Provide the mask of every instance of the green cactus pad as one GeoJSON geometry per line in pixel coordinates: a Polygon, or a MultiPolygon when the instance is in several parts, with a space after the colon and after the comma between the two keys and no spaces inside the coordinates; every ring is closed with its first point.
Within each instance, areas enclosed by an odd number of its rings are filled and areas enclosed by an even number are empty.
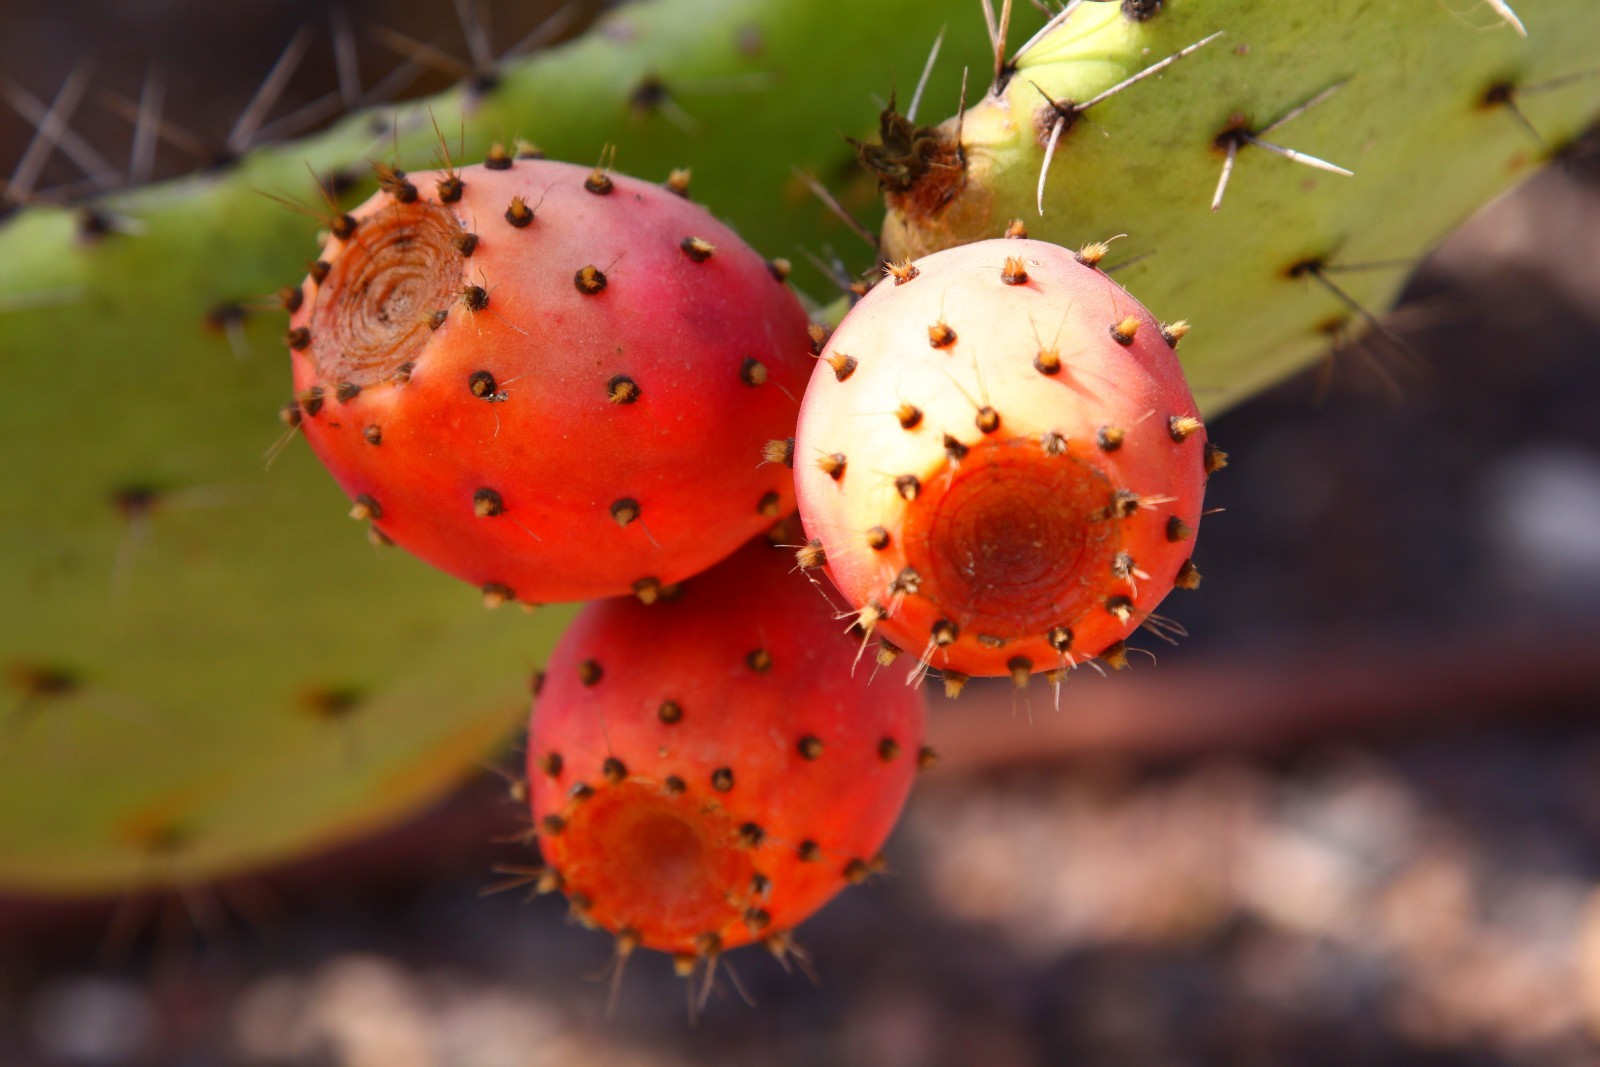
{"type": "Polygon", "coordinates": [[[1414,264],[1475,209],[1546,161],[1600,112],[1600,78],[1594,77],[1600,6],[1586,0],[1517,0],[1526,38],[1492,6],[1465,0],[1326,0],[1317,4],[1216,0],[1166,0],[1162,3],[1085,3],[1023,55],[996,91],[920,139],[940,141],[945,163],[908,182],[894,167],[906,154],[868,148],[889,188],[885,254],[914,257],[953,244],[999,235],[1011,218],[1022,217],[1031,236],[1072,246],[1122,235],[1105,265],[1129,264],[1115,276],[1158,315],[1195,324],[1180,350],[1200,405],[1213,414],[1304,368],[1365,327],[1364,316],[1333,289],[1374,314],[1391,307],[1414,264]],[[1222,36],[1081,113],[1074,109],[1149,66],[1221,31],[1222,36]],[[1243,138],[1244,133],[1348,169],[1348,177],[1284,157],[1243,138]],[[1044,215],[1035,207],[1039,176],[1055,119],[1064,118],[1045,186],[1044,215]],[[1220,210],[1210,209],[1232,138],[1239,148],[1220,210]],[[1280,127],[1265,129],[1315,101],[1280,127]]]}
{"type": "MultiPolygon", "coordinates": [[[[615,144],[619,169],[663,180],[674,166],[694,168],[693,193],[770,255],[792,256],[844,232],[794,176],[797,166],[831,182],[855,166],[839,131],[859,128],[888,82],[913,83],[942,20],[970,17],[967,2],[891,0],[843,8],[807,0],[660,0],[619,9],[581,40],[506,69],[487,96],[465,92],[350,119],[308,141],[256,150],[228,171],[119,194],[91,205],[110,232],[87,237],[75,209],[29,208],[0,227],[0,343],[8,376],[0,417],[0,799],[0,890],[74,895],[215,878],[340,841],[408,815],[459,781],[525,721],[526,681],[570,615],[566,609],[483,611],[475,591],[393,551],[370,546],[339,491],[297,440],[266,470],[264,454],[284,432],[275,415],[290,389],[281,314],[259,311],[279,287],[299,280],[316,248],[314,220],[270,202],[263,191],[321,207],[308,174],[365,176],[374,157],[422,168],[437,160],[436,116],[453,153],[480,160],[490,142],[525,137],[555,156],[590,162],[615,144]]],[[[981,62],[982,41],[947,47],[943,92],[954,93],[960,62],[981,62]]]]}

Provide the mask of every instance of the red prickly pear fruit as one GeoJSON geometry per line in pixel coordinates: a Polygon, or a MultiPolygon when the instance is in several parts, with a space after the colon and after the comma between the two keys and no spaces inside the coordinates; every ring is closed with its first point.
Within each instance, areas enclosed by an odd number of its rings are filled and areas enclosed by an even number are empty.
{"type": "Polygon", "coordinates": [[[528,776],[532,814],[551,881],[563,887],[579,919],[615,933],[620,949],[644,945],[692,962],[752,941],[784,946],[788,931],[847,885],[869,874],[910,790],[922,747],[924,710],[918,692],[850,671],[857,646],[812,584],[794,572],[788,552],[758,541],[684,586],[677,596],[649,608],[627,598],[589,604],[559,642],[546,669],[530,725],[528,776]]]}
{"type": "Polygon", "coordinates": [[[962,675],[1012,675],[1021,686],[1033,672],[1059,670],[1098,655],[1119,666],[1123,641],[1176,585],[1196,585],[1199,576],[1190,561],[1208,469],[1218,464],[1173,349],[1187,324],[1164,327],[1094,264],[1098,257],[1019,237],[973,243],[898,266],[854,307],[828,341],[805,396],[794,447],[798,502],[804,526],[830,577],[857,611],[861,627],[921,657],[917,672],[932,664],[958,689],[962,675]]]}
{"type": "Polygon", "coordinates": [[[791,429],[811,358],[807,314],[767,262],[704,209],[667,187],[565,163],[504,158],[499,165],[403,176],[385,168],[383,189],[340,222],[303,288],[288,336],[303,429],[314,450],[382,536],[485,591],[486,598],[544,603],[634,593],[645,599],[718,561],[791,508],[793,482],[785,469],[737,460],[791,429]]]}

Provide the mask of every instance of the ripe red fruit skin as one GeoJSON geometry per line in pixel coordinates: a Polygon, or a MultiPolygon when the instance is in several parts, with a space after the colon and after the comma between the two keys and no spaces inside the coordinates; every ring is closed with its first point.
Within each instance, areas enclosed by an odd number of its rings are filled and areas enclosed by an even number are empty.
{"type": "Polygon", "coordinates": [[[828,574],[876,635],[948,674],[1015,676],[1068,667],[1104,652],[1111,659],[1175,584],[1199,581],[1189,559],[1199,521],[1210,452],[1174,348],[1183,328],[1167,331],[1112,279],[1060,246],[1015,238],[980,242],[934,254],[884,279],[851,310],[823,351],[804,400],[794,448],[798,503],[807,534],[825,555],[828,574]]]}
{"type": "Polygon", "coordinates": [[[518,159],[505,169],[461,168],[459,197],[440,204],[440,173],[405,175],[410,203],[395,198],[395,181],[351,214],[357,225],[346,241],[330,237],[292,318],[289,338],[302,430],[341,486],[386,538],[501,600],[566,601],[638,592],[643,598],[716,562],[791,508],[792,484],[786,471],[728,459],[755,454],[763,440],[790,432],[811,358],[805,312],[763,259],[704,209],[662,186],[559,162],[518,159]]]}
{"type": "Polygon", "coordinates": [[[617,934],[620,941],[696,958],[784,933],[870,869],[910,790],[923,740],[923,703],[917,693],[887,678],[870,685],[867,670],[851,673],[857,646],[813,584],[794,572],[790,553],[758,541],[684,586],[678,597],[650,606],[619,598],[588,605],[555,648],[535,705],[527,750],[531,809],[546,863],[557,872],[579,918],[617,934]]]}

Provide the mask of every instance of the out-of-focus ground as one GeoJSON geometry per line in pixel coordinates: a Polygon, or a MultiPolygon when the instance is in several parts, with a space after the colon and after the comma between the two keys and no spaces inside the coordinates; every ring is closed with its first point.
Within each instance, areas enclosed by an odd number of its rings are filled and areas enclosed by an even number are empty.
{"type": "MultiPolygon", "coordinates": [[[[490,777],[415,825],[353,849],[228,886],[70,907],[0,906],[0,1064],[7,1066],[242,1064],[254,1067],[520,1067],[539,1064],[726,1065],[1372,1065],[1583,1067],[1600,1062],[1600,184],[1600,147],[1551,171],[1484,213],[1426,265],[1393,323],[1409,351],[1378,339],[1218,420],[1213,433],[1235,462],[1216,477],[1198,555],[1204,587],[1167,603],[1194,636],[1108,681],[1075,676],[1056,707],[1043,687],[1021,701],[1000,685],[933,708],[946,762],[925,776],[889,852],[890,876],[843,896],[800,931],[819,981],[785,972],[758,949],[730,953],[695,1026],[669,963],[643,952],[630,962],[608,1018],[608,940],[565,923],[561,901],[478,896],[491,864],[532,858],[489,840],[518,826],[490,777]]],[[[290,8],[260,67],[308,11],[290,8]]],[[[23,82],[32,72],[1,50],[5,73],[23,82]]]]}

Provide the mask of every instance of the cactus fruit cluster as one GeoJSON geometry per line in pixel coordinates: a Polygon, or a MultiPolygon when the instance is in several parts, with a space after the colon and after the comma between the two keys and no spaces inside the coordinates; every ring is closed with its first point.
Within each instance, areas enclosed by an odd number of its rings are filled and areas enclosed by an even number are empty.
{"type": "Polygon", "coordinates": [[[686,973],[712,967],[721,952],[759,939],[786,958],[792,928],[848,883],[865,879],[905,800],[923,743],[921,692],[855,668],[875,635],[880,657],[920,644],[919,672],[937,666],[951,696],[968,675],[1061,676],[1084,655],[1110,660],[1174,584],[1196,583],[1188,554],[1214,456],[1173,352],[1185,325],[1163,326],[1098,268],[1099,246],[1074,254],[1021,233],[893,265],[831,335],[809,325],[784,276],[669,183],[659,187],[609,170],[506,155],[474,167],[408,174],[380,165],[381,189],[360,209],[338,216],[308,279],[286,297],[296,402],[287,412],[378,535],[478,587],[492,602],[597,599],[553,651],[529,729],[527,794],[545,865],[520,877],[565,893],[579,919],[612,932],[623,956],[641,946],[671,953],[686,973]],[[778,549],[798,487],[808,542],[797,567],[778,549]],[[795,571],[824,566],[849,610],[795,571]],[[763,529],[732,561],[706,570],[763,529]]]}
{"type": "Polygon", "coordinates": [[[0,593],[28,610],[0,618],[12,712],[0,734],[1,887],[75,894],[210,879],[332,842],[414,810],[469,772],[525,711],[517,680],[546,657],[572,612],[484,613],[473,605],[595,599],[557,648],[532,720],[528,793],[545,863],[528,877],[631,948],[667,950],[689,971],[755,939],[786,951],[791,926],[872,867],[919,759],[921,691],[878,669],[901,653],[956,692],[968,675],[1053,676],[1093,656],[1114,667],[1167,590],[1199,581],[1190,555],[1207,474],[1222,462],[1201,419],[1300,368],[1389,306],[1411,264],[1471,209],[1545,160],[1600,110],[1600,79],[1584,80],[1600,15],[1590,0],[1487,5],[1339,0],[1312,6],[1219,0],[1066,4],[1020,51],[973,35],[970,3],[644,0],[617,10],[587,37],[424,105],[350,119],[308,141],[254,151],[223,172],[68,208],[28,207],[0,226],[0,346],[11,355],[0,593]],[[885,191],[884,276],[829,333],[812,325],[772,256],[839,257],[795,167],[822,175],[849,207],[885,191]],[[872,92],[908,84],[944,21],[953,29],[928,99],[955,100],[961,66],[994,67],[991,91],[934,127],[887,109],[854,177],[841,131],[869,125],[872,92]],[[326,189],[378,187],[365,205],[314,207],[327,241],[256,194],[300,182],[307,162],[326,189]],[[312,257],[309,279],[284,291],[293,386],[268,352],[284,324],[255,311],[312,257]],[[800,567],[760,542],[796,502],[800,567]],[[428,113],[469,130],[449,160],[428,113]],[[348,505],[293,442],[301,435],[334,472],[348,505]],[[578,166],[502,148],[522,135],[578,166]],[[376,549],[339,524],[346,509],[369,525],[376,549]],[[605,146],[660,184],[613,172],[605,146]],[[382,551],[406,547],[465,584],[382,551]],[[718,79],[744,78],[738,94],[693,93],[718,79]],[[278,434],[290,447],[263,473],[261,453],[278,434]],[[681,197],[689,163],[706,211],[681,197]]]}

